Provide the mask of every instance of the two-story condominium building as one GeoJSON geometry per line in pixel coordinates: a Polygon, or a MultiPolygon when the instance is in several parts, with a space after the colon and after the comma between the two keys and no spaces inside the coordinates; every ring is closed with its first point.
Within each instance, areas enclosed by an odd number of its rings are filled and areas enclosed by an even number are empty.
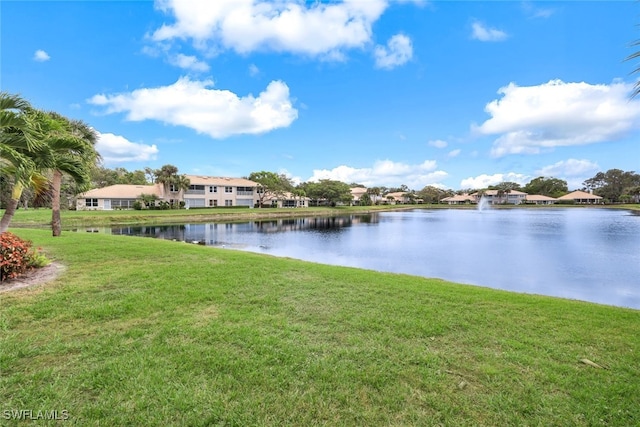
{"type": "Polygon", "coordinates": [[[233,206],[244,206],[253,207],[258,202],[257,183],[243,178],[214,177],[191,175],[186,175],[190,182],[190,188],[183,193],[183,200],[187,208],[204,207],[233,206]]]}
{"type": "Polygon", "coordinates": [[[191,186],[185,191],[180,191],[170,184],[166,190],[162,184],[144,185],[130,185],[120,184],[91,190],[77,196],[76,203],[77,210],[95,210],[132,209],[136,200],[139,200],[142,194],[155,195],[158,201],[165,201],[173,204],[181,202],[185,202],[185,208],[208,207],[239,206],[254,207],[258,200],[257,183],[243,178],[214,177],[191,175],[187,175],[191,186]]]}
{"type": "Polygon", "coordinates": [[[477,193],[474,193],[470,196],[475,196],[479,200],[483,197],[489,204],[505,204],[503,203],[513,204],[517,205],[525,202],[527,194],[523,192],[515,190],[506,191],[494,190],[487,190],[481,195],[477,193]]]}

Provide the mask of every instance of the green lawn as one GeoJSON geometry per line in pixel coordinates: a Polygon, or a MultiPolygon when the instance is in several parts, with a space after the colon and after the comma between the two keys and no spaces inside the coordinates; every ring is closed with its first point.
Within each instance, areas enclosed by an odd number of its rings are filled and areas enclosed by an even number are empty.
{"type": "MultiPolygon", "coordinates": [[[[137,224],[160,224],[194,222],[247,220],[301,216],[328,215],[337,215],[407,209],[426,206],[438,206],[436,205],[382,205],[369,207],[349,206],[331,208],[327,207],[316,207],[296,209],[290,208],[265,208],[259,209],[237,208],[218,208],[167,210],[141,210],[77,211],[62,211],[61,215],[63,227],[98,226],[137,224]]],[[[11,223],[11,227],[49,227],[51,222],[51,210],[46,208],[38,209],[18,209],[11,223]]],[[[1,209],[0,216],[5,212],[1,209]]]]}
{"type": "Polygon", "coordinates": [[[242,252],[153,239],[66,232],[59,238],[52,238],[49,231],[21,229],[13,231],[43,247],[49,256],[68,268],[53,284],[0,294],[0,425],[23,425],[5,418],[10,410],[67,411],[69,419],[61,424],[87,426],[327,425],[332,426],[428,425],[519,426],[628,426],[640,424],[640,311],[544,297],[522,295],[422,278],[323,265],[242,252]],[[585,358],[607,368],[599,369],[580,362],[585,358]]]}

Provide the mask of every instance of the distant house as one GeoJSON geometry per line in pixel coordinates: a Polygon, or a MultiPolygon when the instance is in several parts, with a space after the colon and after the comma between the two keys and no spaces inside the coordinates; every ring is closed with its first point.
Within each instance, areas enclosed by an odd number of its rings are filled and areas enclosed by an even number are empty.
{"type": "Polygon", "coordinates": [[[353,187],[352,189],[351,187],[352,203],[354,205],[359,205],[360,200],[363,195],[367,194],[368,190],[367,188],[363,187],[353,187]]]}
{"type": "Polygon", "coordinates": [[[406,192],[392,192],[394,193],[389,193],[384,196],[384,198],[388,203],[393,204],[404,204],[409,203],[409,198],[406,192]]]}
{"type": "Polygon", "coordinates": [[[146,185],[136,185],[118,184],[106,187],[90,190],[77,196],[76,201],[76,209],[81,210],[102,210],[125,209],[133,209],[135,201],[140,199],[141,194],[156,195],[160,201],[164,198],[162,184],[146,185]]]}
{"type": "Polygon", "coordinates": [[[364,187],[351,187],[352,203],[354,205],[359,205],[361,197],[366,194],[369,194],[372,204],[378,204],[384,200],[384,198],[378,195],[370,194],[368,188],[364,187]]]}
{"type": "Polygon", "coordinates": [[[553,204],[557,202],[557,199],[555,198],[550,197],[542,195],[531,195],[527,194],[525,198],[525,202],[529,204],[544,205],[548,205],[553,204]]]}
{"type": "Polygon", "coordinates": [[[492,190],[487,190],[481,194],[477,193],[473,193],[472,196],[475,196],[478,200],[483,197],[489,204],[501,204],[505,203],[512,204],[519,204],[524,203],[527,193],[515,190],[508,191],[492,190]]]}
{"type": "Polygon", "coordinates": [[[264,205],[273,207],[284,208],[304,208],[309,207],[310,198],[305,196],[297,196],[289,192],[286,192],[281,195],[268,197],[264,199],[264,205]]]}
{"type": "Polygon", "coordinates": [[[477,203],[477,197],[474,195],[470,195],[465,193],[460,195],[456,195],[444,198],[440,201],[450,205],[469,204],[473,203],[477,203]]]}
{"type": "Polygon", "coordinates": [[[561,201],[572,200],[578,204],[598,204],[602,203],[602,197],[578,190],[565,195],[558,198],[557,200],[561,201]]]}

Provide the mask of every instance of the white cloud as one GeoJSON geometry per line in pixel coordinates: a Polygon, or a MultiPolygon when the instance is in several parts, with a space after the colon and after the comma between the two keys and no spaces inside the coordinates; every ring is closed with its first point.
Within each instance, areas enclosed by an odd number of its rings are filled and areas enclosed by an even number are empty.
{"type": "Polygon", "coordinates": [[[534,154],[560,146],[570,146],[617,140],[640,126],[640,102],[628,100],[632,85],[617,81],[611,84],[565,83],[559,80],[553,80],[537,86],[521,87],[511,83],[497,92],[504,96],[487,104],[484,110],[492,117],[474,130],[486,135],[501,135],[494,141],[491,154],[496,158],[509,154],[534,154]]]}
{"type": "Polygon", "coordinates": [[[443,148],[447,147],[448,143],[446,141],[442,140],[430,140],[429,142],[428,140],[428,145],[434,147],[439,148],[443,148]]]}
{"type": "Polygon", "coordinates": [[[486,27],[483,23],[477,21],[472,24],[472,33],[471,37],[478,40],[483,41],[487,41],[492,42],[497,41],[501,41],[505,40],[508,36],[506,32],[493,28],[486,27]]]}
{"type": "Polygon", "coordinates": [[[461,188],[481,189],[489,186],[498,184],[502,182],[514,182],[523,185],[527,184],[530,180],[528,176],[520,173],[508,172],[510,173],[503,174],[499,173],[491,175],[483,174],[475,177],[471,177],[461,180],[461,188]]]}
{"type": "Polygon", "coordinates": [[[156,0],[156,6],[165,13],[175,17],[175,24],[165,24],[150,35],[151,39],[158,42],[180,39],[191,39],[195,47],[209,52],[230,49],[243,54],[259,50],[267,50],[340,58],[344,50],[363,47],[371,41],[372,25],[381,15],[388,5],[386,0],[346,0],[342,2],[305,2],[286,0],[271,2],[256,0],[227,0],[205,1],[181,0],[156,0]]]}
{"type": "Polygon", "coordinates": [[[198,60],[195,56],[190,56],[182,54],[178,54],[174,57],[170,57],[169,62],[173,65],[177,66],[183,69],[200,72],[206,72],[210,70],[210,66],[206,63],[198,60]]]}
{"type": "Polygon", "coordinates": [[[555,13],[555,10],[551,8],[540,8],[536,7],[529,1],[522,1],[522,8],[526,15],[531,18],[548,18],[555,13]]]}
{"type": "Polygon", "coordinates": [[[413,46],[410,38],[401,34],[396,34],[388,40],[386,47],[380,45],[376,46],[374,52],[376,67],[386,69],[391,69],[404,64],[412,58],[413,54],[413,46]]]}
{"type": "Polygon", "coordinates": [[[213,81],[195,81],[183,76],[172,85],[146,89],[138,89],[128,93],[110,95],[98,94],[87,101],[93,104],[105,107],[107,114],[124,112],[130,121],[156,120],[173,125],[187,127],[215,138],[222,138],[239,134],[258,134],[289,126],[297,117],[298,113],[290,101],[288,85],[280,81],[272,81],[258,97],[251,95],[240,97],[231,91],[212,89],[213,81]]]}
{"type": "Polygon", "coordinates": [[[96,144],[96,148],[106,163],[114,163],[155,160],[159,151],[156,145],[148,145],[132,142],[121,136],[110,133],[98,133],[98,139],[96,144]]]}
{"type": "Polygon", "coordinates": [[[411,165],[399,162],[394,162],[390,160],[383,160],[381,161],[376,161],[372,167],[368,168],[354,168],[346,165],[342,165],[330,170],[326,169],[318,170],[313,170],[313,176],[307,181],[317,181],[321,179],[328,179],[337,180],[348,183],[355,182],[368,186],[376,186],[397,187],[404,184],[413,189],[420,189],[427,185],[433,185],[439,183],[449,175],[446,172],[437,170],[437,163],[432,160],[427,160],[420,164],[411,165]]]}
{"type": "Polygon", "coordinates": [[[295,176],[288,171],[288,170],[283,168],[278,171],[278,174],[284,175],[289,179],[290,179],[294,186],[296,186],[301,183],[303,182],[301,177],[297,176],[295,176]]]}
{"type": "Polygon", "coordinates": [[[33,57],[34,60],[40,62],[44,62],[50,60],[50,57],[48,53],[43,50],[36,50],[33,57]]]}
{"type": "Polygon", "coordinates": [[[600,169],[598,164],[585,159],[567,159],[569,160],[560,161],[551,165],[546,166],[536,171],[537,176],[553,177],[563,179],[568,183],[569,188],[579,188],[584,181],[594,176],[600,169]]]}
{"type": "Polygon", "coordinates": [[[455,157],[456,157],[460,154],[462,150],[460,149],[454,149],[448,153],[448,156],[452,158],[455,157]]]}
{"type": "Polygon", "coordinates": [[[546,166],[535,172],[542,176],[552,177],[565,176],[575,176],[589,174],[595,174],[600,168],[597,163],[582,159],[581,160],[575,159],[569,159],[565,161],[560,161],[552,165],[546,166]]]}
{"type": "Polygon", "coordinates": [[[259,68],[254,64],[251,64],[249,67],[249,73],[251,77],[258,75],[260,72],[259,68]]]}

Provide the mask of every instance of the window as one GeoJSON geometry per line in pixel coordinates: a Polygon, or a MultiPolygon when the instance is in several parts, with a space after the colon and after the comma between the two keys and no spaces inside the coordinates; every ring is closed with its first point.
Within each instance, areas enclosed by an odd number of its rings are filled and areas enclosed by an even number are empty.
{"type": "Polygon", "coordinates": [[[111,199],[111,208],[114,209],[133,209],[135,201],[137,200],[134,199],[111,199]]]}
{"type": "Polygon", "coordinates": [[[236,188],[238,196],[239,195],[253,195],[253,187],[240,187],[240,186],[236,188]]]}
{"type": "Polygon", "coordinates": [[[209,186],[209,192],[212,193],[217,193],[217,187],[215,186],[209,186]]]}
{"type": "Polygon", "coordinates": [[[233,187],[229,186],[226,186],[225,189],[225,193],[232,193],[233,191],[233,187]]]}
{"type": "Polygon", "coordinates": [[[233,206],[233,200],[225,200],[225,206],[233,206]]]}
{"type": "Polygon", "coordinates": [[[178,192],[177,186],[174,184],[170,184],[169,187],[169,191],[172,192],[178,192]]]}
{"type": "Polygon", "coordinates": [[[85,206],[88,207],[98,207],[98,199],[94,199],[96,198],[92,199],[85,199],[85,206]]]}

